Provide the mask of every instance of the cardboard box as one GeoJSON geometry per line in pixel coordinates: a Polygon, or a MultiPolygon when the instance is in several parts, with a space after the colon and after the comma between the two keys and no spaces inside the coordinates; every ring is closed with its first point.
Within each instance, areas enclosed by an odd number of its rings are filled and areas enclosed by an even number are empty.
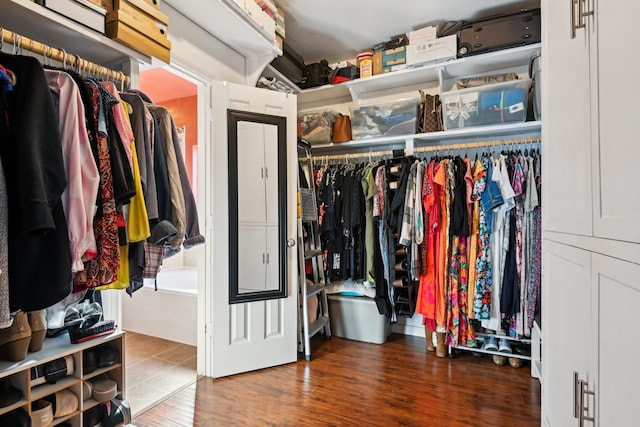
{"type": "Polygon", "coordinates": [[[383,51],[379,50],[374,52],[373,59],[373,75],[383,74],[383,71],[382,56],[382,52],[383,51]]]}
{"type": "Polygon", "coordinates": [[[408,33],[409,44],[413,44],[414,40],[424,38],[430,40],[434,40],[437,36],[437,26],[428,26],[417,30],[412,31],[408,33]]]}
{"type": "Polygon", "coordinates": [[[107,23],[107,35],[112,38],[133,49],[154,57],[168,63],[170,62],[170,49],[137,31],[137,30],[118,20],[107,23]]]}
{"type": "Polygon", "coordinates": [[[383,68],[391,67],[396,65],[405,64],[406,62],[406,46],[403,46],[392,49],[387,49],[382,52],[382,62],[383,68]]]}
{"type": "MultiPolygon", "coordinates": [[[[113,10],[116,11],[120,10],[132,15],[139,14],[145,14],[166,25],[170,23],[167,15],[159,11],[159,9],[153,6],[150,1],[144,0],[113,0],[113,10]]],[[[112,20],[107,19],[107,23],[112,20]]]]}
{"type": "Polygon", "coordinates": [[[105,9],[107,12],[113,10],[113,0],[87,0],[94,4],[100,7],[105,9]]]}
{"type": "Polygon", "coordinates": [[[404,64],[400,64],[391,66],[383,67],[383,74],[386,73],[404,70],[408,68],[407,67],[406,63],[404,64]]]}
{"type": "Polygon", "coordinates": [[[285,12],[280,8],[278,8],[277,11],[275,18],[276,26],[276,33],[283,37],[284,38],[286,37],[285,32],[285,12]]]}
{"type": "Polygon", "coordinates": [[[168,29],[167,25],[148,16],[148,15],[137,13],[129,13],[123,10],[109,12],[107,15],[107,22],[110,23],[116,21],[120,22],[135,30],[150,39],[168,49],[171,49],[171,42],[167,39],[168,29]]]}
{"type": "Polygon", "coordinates": [[[456,59],[457,55],[457,35],[452,35],[433,40],[423,41],[415,43],[413,42],[407,46],[406,57],[406,65],[412,68],[418,67],[429,63],[440,62],[456,59]]]}
{"type": "Polygon", "coordinates": [[[114,10],[107,13],[107,35],[112,38],[133,49],[154,57],[168,63],[170,59],[171,43],[168,39],[168,16],[158,10],[153,2],[146,0],[113,0],[114,10]]]}
{"type": "Polygon", "coordinates": [[[152,6],[159,11],[160,9],[160,0],[142,0],[146,3],[152,6]]]}
{"type": "Polygon", "coordinates": [[[102,34],[105,34],[105,22],[106,9],[100,6],[98,6],[87,0],[47,0],[43,3],[46,8],[75,21],[102,34]]]}

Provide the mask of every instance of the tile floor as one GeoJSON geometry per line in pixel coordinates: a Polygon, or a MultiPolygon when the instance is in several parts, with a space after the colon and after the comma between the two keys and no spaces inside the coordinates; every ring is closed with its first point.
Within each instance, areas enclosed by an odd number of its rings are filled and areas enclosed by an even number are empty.
{"type": "Polygon", "coordinates": [[[135,417],[154,406],[161,401],[171,396],[197,381],[197,351],[196,347],[145,335],[133,332],[126,332],[126,360],[126,398],[132,409],[132,416],[135,417]]]}

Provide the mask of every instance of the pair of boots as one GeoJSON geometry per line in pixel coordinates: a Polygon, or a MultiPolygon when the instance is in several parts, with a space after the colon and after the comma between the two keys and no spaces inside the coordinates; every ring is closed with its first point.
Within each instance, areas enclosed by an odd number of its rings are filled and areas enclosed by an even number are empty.
{"type": "Polygon", "coordinates": [[[427,351],[431,351],[431,352],[435,351],[437,357],[446,357],[446,348],[444,343],[445,341],[445,333],[436,332],[436,346],[434,346],[433,341],[433,335],[434,331],[425,326],[425,331],[427,343],[427,351]]]}
{"type": "Polygon", "coordinates": [[[39,310],[27,313],[20,311],[14,316],[11,326],[6,328],[0,329],[0,358],[6,360],[17,362],[25,359],[28,352],[36,352],[41,350],[46,333],[46,310],[39,310]]]}

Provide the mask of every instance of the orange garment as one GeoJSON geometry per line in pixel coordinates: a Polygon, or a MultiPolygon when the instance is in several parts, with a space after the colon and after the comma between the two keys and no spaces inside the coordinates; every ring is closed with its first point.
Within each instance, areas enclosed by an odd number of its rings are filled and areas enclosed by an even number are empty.
{"type": "Polygon", "coordinates": [[[440,328],[446,328],[446,299],[447,269],[449,230],[449,226],[450,218],[448,208],[448,201],[450,193],[447,188],[449,179],[446,172],[447,168],[448,160],[443,160],[436,167],[434,178],[434,182],[437,186],[438,196],[440,204],[441,220],[440,228],[437,234],[438,242],[438,248],[436,268],[436,280],[435,284],[436,294],[436,302],[435,306],[436,316],[436,325],[440,328]]]}
{"type": "Polygon", "coordinates": [[[422,198],[424,210],[424,218],[426,226],[426,239],[427,243],[426,266],[424,273],[420,277],[418,296],[416,307],[416,311],[423,316],[425,324],[432,330],[435,329],[436,309],[436,260],[438,259],[439,247],[438,235],[440,231],[440,212],[439,191],[433,181],[434,175],[435,162],[430,162],[426,167],[422,198]]]}

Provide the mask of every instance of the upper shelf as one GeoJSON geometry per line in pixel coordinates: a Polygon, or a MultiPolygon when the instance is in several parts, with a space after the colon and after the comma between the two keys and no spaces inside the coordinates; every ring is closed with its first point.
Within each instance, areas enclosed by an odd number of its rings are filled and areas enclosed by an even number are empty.
{"type": "Polygon", "coordinates": [[[129,48],[94,30],[88,28],[49,9],[27,0],[1,0],[0,5],[0,27],[56,48],[63,49],[70,54],[77,55],[91,62],[107,66],[121,63],[131,58],[147,63],[152,62],[150,57],[129,48]]]}
{"type": "Polygon", "coordinates": [[[416,134],[409,134],[370,138],[340,143],[327,143],[313,144],[312,149],[315,154],[347,151],[351,152],[375,149],[387,149],[410,146],[445,145],[468,141],[472,139],[477,140],[487,138],[496,138],[508,136],[528,136],[539,135],[541,131],[541,121],[530,121],[520,123],[500,124],[484,126],[477,126],[445,131],[416,134]]]}
{"type": "Polygon", "coordinates": [[[283,53],[276,44],[274,35],[267,32],[238,4],[233,0],[193,0],[189,1],[165,0],[165,2],[234,50],[246,57],[259,56],[277,56],[283,53]]]}
{"type": "Polygon", "coordinates": [[[435,63],[416,68],[412,68],[394,72],[377,75],[367,78],[348,81],[337,85],[327,85],[315,88],[301,90],[273,68],[272,72],[281,80],[286,82],[298,95],[298,103],[302,106],[316,106],[324,101],[334,101],[341,102],[340,98],[350,97],[357,104],[361,99],[373,97],[377,94],[386,91],[396,91],[400,88],[423,85],[430,82],[442,83],[441,79],[455,78],[490,72],[497,70],[520,67],[528,63],[531,56],[534,51],[541,48],[541,44],[537,43],[458,59],[442,63],[435,63]]]}

